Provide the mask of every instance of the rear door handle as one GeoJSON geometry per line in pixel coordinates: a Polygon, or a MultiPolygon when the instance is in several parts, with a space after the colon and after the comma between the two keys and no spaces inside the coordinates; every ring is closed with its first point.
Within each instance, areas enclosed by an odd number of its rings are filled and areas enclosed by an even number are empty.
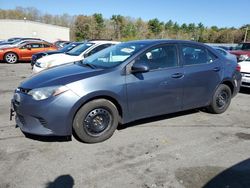
{"type": "Polygon", "coordinates": [[[220,67],[217,67],[213,68],[213,71],[217,72],[220,71],[220,67]]]}
{"type": "Polygon", "coordinates": [[[180,78],[184,76],[184,74],[182,73],[175,73],[174,75],[173,73],[171,77],[174,78],[180,78]]]}

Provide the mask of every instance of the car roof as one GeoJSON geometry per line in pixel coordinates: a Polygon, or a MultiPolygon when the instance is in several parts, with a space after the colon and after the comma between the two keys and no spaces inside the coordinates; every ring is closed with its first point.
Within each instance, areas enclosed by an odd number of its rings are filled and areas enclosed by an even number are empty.
{"type": "Polygon", "coordinates": [[[222,50],[226,52],[228,52],[226,50],[220,47],[216,46],[212,46],[212,48],[222,50]]]}
{"type": "Polygon", "coordinates": [[[188,40],[183,40],[167,39],[147,39],[145,40],[140,40],[130,41],[127,43],[131,43],[150,44],[148,45],[152,44],[151,45],[157,44],[172,43],[188,44],[192,44],[206,46],[208,45],[205,45],[202,43],[197,42],[188,40]]]}
{"type": "Polygon", "coordinates": [[[109,40],[88,40],[90,41],[85,41],[89,43],[100,44],[104,44],[108,43],[111,44],[109,43],[113,44],[117,44],[121,42],[109,40]]]}

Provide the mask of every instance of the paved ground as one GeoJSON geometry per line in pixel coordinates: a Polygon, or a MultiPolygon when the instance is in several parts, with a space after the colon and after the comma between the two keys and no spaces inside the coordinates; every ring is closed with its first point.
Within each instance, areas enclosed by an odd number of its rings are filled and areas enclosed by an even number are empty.
{"type": "Polygon", "coordinates": [[[97,144],[84,144],[73,138],[71,142],[60,139],[42,139],[37,137],[26,138],[15,125],[14,121],[9,122],[9,102],[12,96],[12,92],[22,80],[29,76],[31,71],[29,65],[23,63],[14,65],[0,64],[0,188],[14,187],[31,188],[45,187],[49,188],[58,187],[85,187],[118,188],[141,187],[145,188],[166,187],[184,187],[188,188],[205,187],[250,187],[250,91],[246,89],[236,96],[227,112],[221,115],[214,115],[196,110],[140,121],[119,128],[110,140],[97,144]]]}

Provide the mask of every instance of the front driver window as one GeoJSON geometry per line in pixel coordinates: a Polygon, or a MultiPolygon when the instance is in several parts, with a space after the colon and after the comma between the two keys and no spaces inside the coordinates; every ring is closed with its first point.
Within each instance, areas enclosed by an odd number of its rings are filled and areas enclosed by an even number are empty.
{"type": "Polygon", "coordinates": [[[163,45],[165,46],[156,47],[147,51],[138,57],[135,63],[142,63],[148,65],[150,70],[160,69],[164,68],[175,67],[178,65],[177,50],[175,45],[163,45]]]}

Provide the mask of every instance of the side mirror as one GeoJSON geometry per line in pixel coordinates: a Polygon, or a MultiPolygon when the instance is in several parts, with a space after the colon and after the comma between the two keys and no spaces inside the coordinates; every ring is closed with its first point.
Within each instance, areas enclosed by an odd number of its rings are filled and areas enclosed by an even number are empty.
{"type": "Polygon", "coordinates": [[[85,58],[86,58],[90,55],[87,53],[82,56],[85,58]]]}
{"type": "Polygon", "coordinates": [[[131,68],[131,73],[142,73],[150,71],[149,70],[148,64],[147,66],[145,63],[135,63],[131,68]]]}

